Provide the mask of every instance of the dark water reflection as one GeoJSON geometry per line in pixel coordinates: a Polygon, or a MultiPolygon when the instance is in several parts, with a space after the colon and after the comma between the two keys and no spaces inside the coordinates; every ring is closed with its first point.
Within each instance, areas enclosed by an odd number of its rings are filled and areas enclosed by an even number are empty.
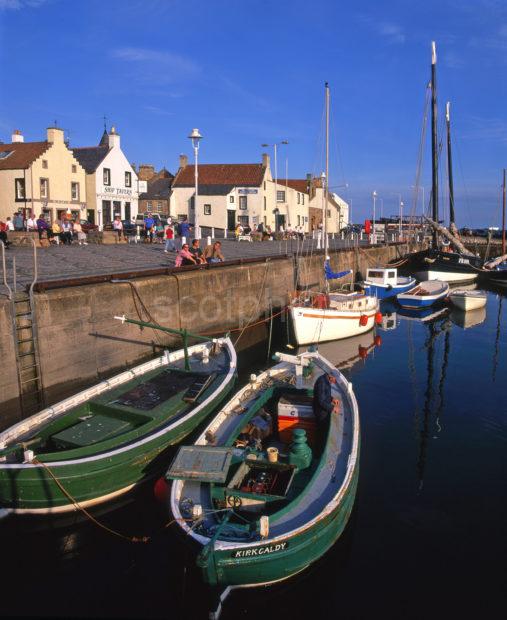
{"type": "MultiPolygon", "coordinates": [[[[223,618],[339,617],[350,618],[436,618],[505,618],[507,532],[507,302],[495,293],[489,293],[486,311],[471,315],[446,311],[429,318],[403,316],[393,308],[385,329],[364,337],[321,347],[322,353],[332,359],[353,381],[361,412],[362,436],[360,480],[355,510],[346,534],[321,562],[297,579],[271,589],[237,593],[228,601],[223,618]]],[[[148,488],[134,502],[98,518],[124,534],[153,534],[151,544],[130,544],[74,517],[64,527],[35,531],[32,525],[8,520],[0,524],[3,565],[2,615],[82,617],[206,618],[206,599],[184,545],[165,524],[168,516],[148,488]]],[[[266,342],[251,340],[254,345],[240,355],[242,376],[262,368],[266,359],[266,342]]],[[[279,348],[286,343],[286,330],[282,324],[272,345],[279,348]]]]}

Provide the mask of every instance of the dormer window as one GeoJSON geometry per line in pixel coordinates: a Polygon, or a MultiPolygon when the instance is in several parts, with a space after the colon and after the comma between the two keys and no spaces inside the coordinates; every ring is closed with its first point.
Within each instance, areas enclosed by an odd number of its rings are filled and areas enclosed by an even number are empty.
{"type": "Polygon", "coordinates": [[[107,186],[110,186],[111,184],[111,172],[109,168],[104,168],[103,171],[103,184],[107,186]]]}
{"type": "Polygon", "coordinates": [[[3,160],[10,156],[13,152],[14,151],[0,151],[0,160],[3,160]]]}

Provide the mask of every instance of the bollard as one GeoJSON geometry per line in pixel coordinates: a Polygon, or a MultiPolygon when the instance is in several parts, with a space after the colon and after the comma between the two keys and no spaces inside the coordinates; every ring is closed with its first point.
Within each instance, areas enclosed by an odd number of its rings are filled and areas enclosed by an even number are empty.
{"type": "Polygon", "coordinates": [[[140,240],[140,226],[136,226],[137,233],[136,234],[135,241],[137,244],[140,240]]]}
{"type": "Polygon", "coordinates": [[[187,237],[183,236],[181,238],[181,246],[183,246],[186,242],[187,244],[186,238],[187,237]]]}
{"type": "Polygon", "coordinates": [[[224,239],[227,239],[227,228],[224,228],[224,239]]]}
{"type": "Polygon", "coordinates": [[[207,244],[208,246],[211,245],[211,237],[209,236],[207,236],[207,244]]]}
{"type": "Polygon", "coordinates": [[[211,238],[214,239],[215,237],[215,231],[214,227],[212,227],[211,232],[211,238]]]}

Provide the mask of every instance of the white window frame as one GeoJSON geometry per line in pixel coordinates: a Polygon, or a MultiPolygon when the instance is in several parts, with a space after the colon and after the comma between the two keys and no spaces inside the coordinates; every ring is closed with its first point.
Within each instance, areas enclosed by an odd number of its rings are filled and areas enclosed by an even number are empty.
{"type": "Polygon", "coordinates": [[[276,202],[284,203],[285,201],[285,190],[277,190],[276,195],[276,202]]]}
{"type": "Polygon", "coordinates": [[[79,202],[80,198],[80,186],[79,182],[71,182],[71,197],[72,201],[79,202]],[[77,196],[74,196],[74,192],[75,188],[77,191],[75,192],[77,196]]]}
{"type": "Polygon", "coordinates": [[[41,177],[39,181],[40,193],[40,198],[43,199],[47,200],[49,197],[49,179],[47,178],[43,178],[41,177]],[[43,193],[43,186],[45,190],[43,193]]]}
{"type": "Polygon", "coordinates": [[[103,168],[103,185],[106,186],[111,186],[111,172],[110,168],[103,168]]]}
{"type": "Polygon", "coordinates": [[[211,204],[204,204],[203,208],[204,214],[205,215],[211,215],[211,204]]]}
{"type": "Polygon", "coordinates": [[[132,187],[132,175],[130,171],[125,171],[125,187],[132,187]]]}
{"type": "Polygon", "coordinates": [[[239,210],[247,210],[248,206],[248,204],[247,195],[240,195],[239,198],[239,210]]]}

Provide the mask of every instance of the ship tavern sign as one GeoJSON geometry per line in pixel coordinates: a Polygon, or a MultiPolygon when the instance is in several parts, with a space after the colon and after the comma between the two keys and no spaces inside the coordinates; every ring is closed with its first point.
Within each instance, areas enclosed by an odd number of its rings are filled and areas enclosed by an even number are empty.
{"type": "Polygon", "coordinates": [[[276,553],[285,550],[288,546],[288,542],[283,542],[278,544],[272,544],[264,546],[247,549],[237,550],[231,554],[233,558],[237,558],[254,557],[276,553]]]}

